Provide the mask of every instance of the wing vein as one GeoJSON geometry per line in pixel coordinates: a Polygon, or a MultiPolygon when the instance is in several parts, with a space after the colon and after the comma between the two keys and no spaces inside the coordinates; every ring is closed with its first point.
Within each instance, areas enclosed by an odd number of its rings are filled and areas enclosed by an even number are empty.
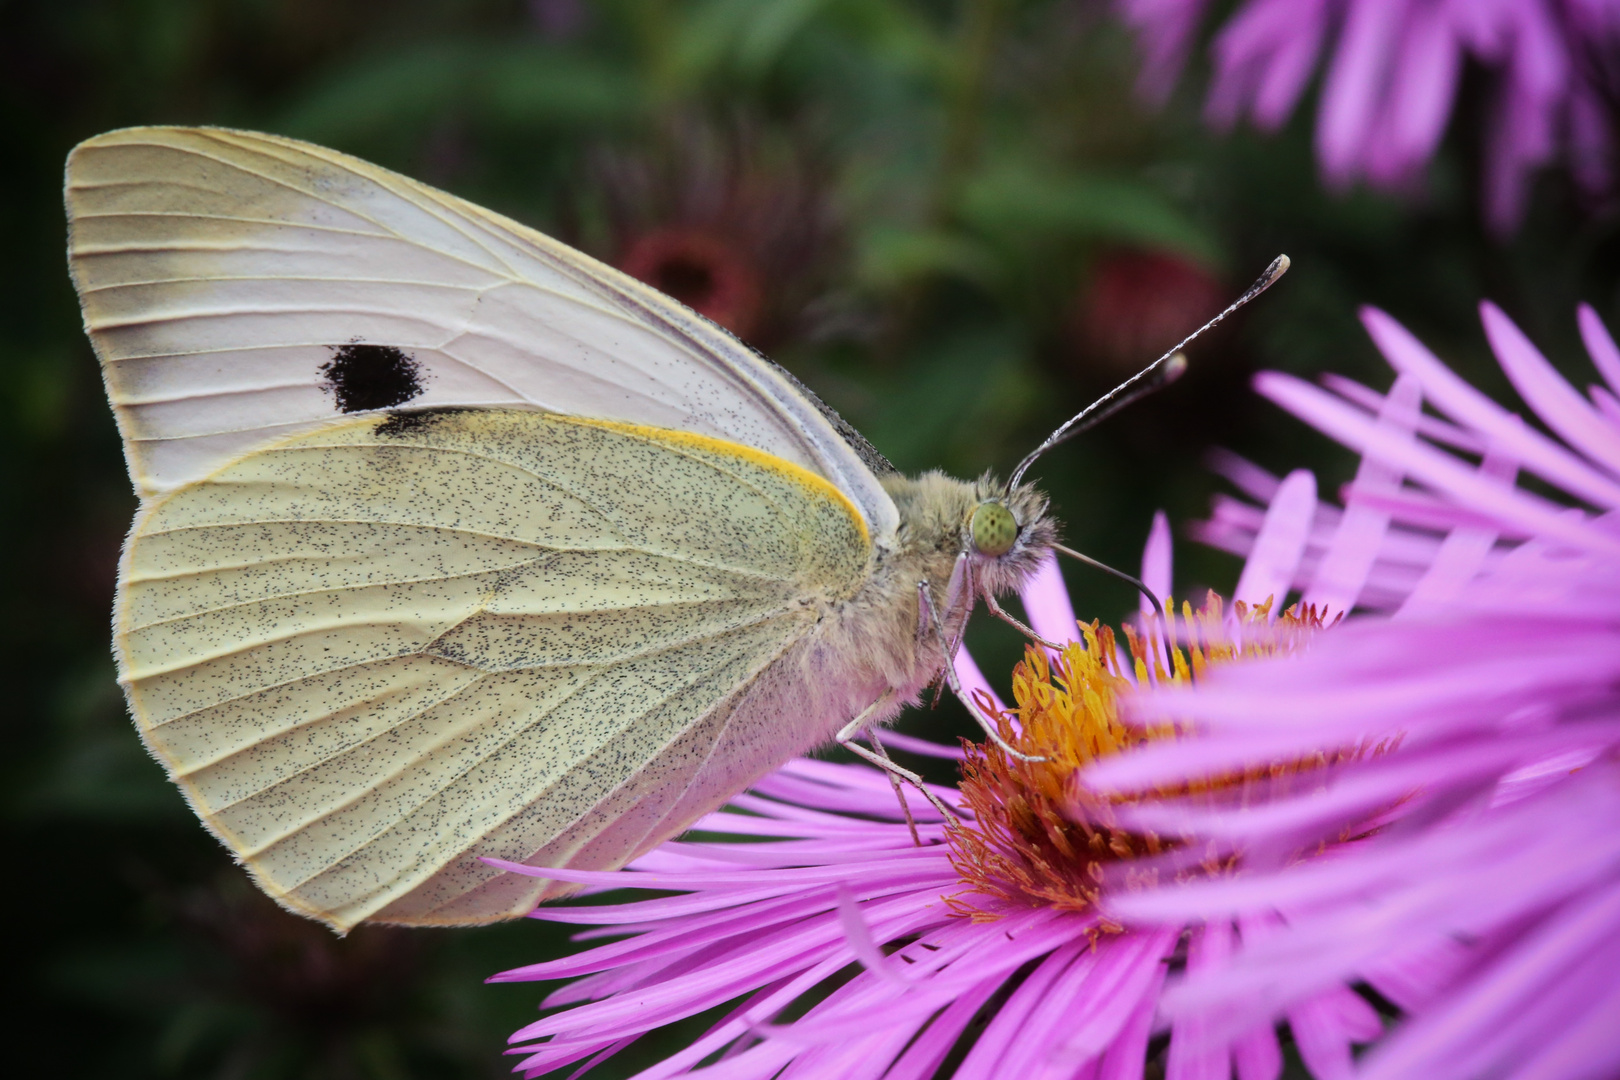
{"type": "MultiPolygon", "coordinates": [[[[498,753],[506,749],[513,741],[532,727],[532,723],[513,732],[506,738],[468,764],[443,784],[431,792],[410,809],[397,817],[394,824],[402,821],[459,781],[468,773],[498,753]]],[[[675,687],[627,719],[620,730],[628,729],[681,694],[689,690],[711,674],[706,671],[699,671],[690,675],[675,687]]],[[[594,750],[577,758],[573,764],[565,768],[539,792],[535,794],[519,807],[491,826],[491,832],[543,796],[544,792],[574,773],[602,750],[601,743],[594,750]]],[[[331,861],[325,869],[333,868],[381,840],[392,830],[390,828],[381,830],[343,855],[331,861]]],[[[676,738],[712,711],[710,707],[689,720],[683,728],[671,737],[676,738]]],[[[392,885],[418,864],[414,862],[400,869],[387,884],[392,885]]],[[[603,676],[599,674],[592,676],[568,694],[564,700],[575,696],[588,684],[603,676]]],[[[290,887],[289,891],[300,887],[319,875],[323,870],[309,875],[290,887]]],[[[546,715],[553,715],[556,710],[555,706],[547,711],[546,715]]],[[[376,891],[382,892],[386,885],[376,891]]]]}
{"type": "Polygon", "coordinates": [[[180,526],[165,529],[142,532],[140,538],[172,535],[192,531],[238,525],[289,524],[309,525],[334,524],[374,525],[440,531],[520,544],[551,552],[626,552],[644,554],[711,569],[778,582],[790,582],[794,577],[767,573],[753,568],[701,560],[684,553],[628,544],[612,547],[574,547],[546,544],[513,536],[455,526],[386,520],[319,518],[265,518],[235,522],[180,526]]]}
{"type": "MultiPolygon", "coordinates": [[[[419,187],[414,181],[370,167],[364,172],[332,154],[309,155],[309,151],[297,151],[310,156],[316,156],[329,168],[340,171],[355,180],[376,186],[417,211],[447,227],[496,260],[511,279],[518,279],[515,269],[496,252],[464,228],[466,220],[448,200],[454,197],[442,196],[438,199],[421,199],[419,187]],[[455,221],[447,215],[455,211],[455,221]]],[[[324,196],[211,154],[189,149],[200,158],[214,161],[248,175],[258,177],[370,223],[418,247],[426,246],[401,233],[395,228],[353,207],[339,204],[324,196]]],[[[222,137],[218,132],[209,132],[209,137],[218,145],[232,145],[271,160],[296,168],[299,164],[285,153],[286,147],[268,140],[243,138],[237,132],[234,139],[222,137]]],[[[426,250],[442,252],[441,248],[433,247],[426,250]]]]}
{"type": "Polygon", "coordinates": [[[388,286],[397,285],[481,294],[493,286],[461,284],[451,282],[397,278],[376,278],[344,273],[327,275],[281,274],[212,274],[201,276],[158,278],[115,282],[80,289],[81,295],[90,295],[124,289],[136,289],[160,286],[189,284],[248,283],[258,282],[267,284],[291,282],[359,284],[388,286]]]}
{"type": "Polygon", "coordinates": [[[128,632],[143,631],[258,605],[328,594],[336,594],[419,584],[448,582],[488,575],[497,575],[532,566],[544,559],[542,555],[513,564],[478,568],[459,573],[425,576],[296,590],[241,600],[128,626],[128,632]]]}
{"type": "MultiPolygon", "coordinates": [[[[219,814],[341,756],[359,749],[395,731],[404,724],[418,719],[431,710],[446,704],[489,678],[492,673],[479,672],[468,680],[436,698],[413,707],[387,726],[370,735],[276,779],[273,783],[214,806],[209,806],[200,794],[194,793],[198,801],[209,808],[209,814],[219,814]]],[[[262,739],[254,743],[235,748],[171,773],[176,779],[186,779],[244,754],[257,750],[266,740],[262,739]]],[[[340,712],[367,705],[387,696],[379,693],[347,703],[343,709],[312,716],[274,732],[273,737],[278,738],[294,733],[305,727],[332,719],[340,712]]]]}
{"type": "MultiPolygon", "coordinates": [[[[277,683],[267,684],[249,689],[219,701],[197,707],[155,723],[148,723],[142,715],[143,731],[151,732],[171,723],[195,717],[208,711],[243,701],[258,694],[284,689],[325,676],[340,674],[373,665],[384,664],[415,657],[417,653],[405,653],[396,655],[369,658],[302,675],[277,683]]],[[[440,657],[432,657],[465,669],[468,665],[440,657]]]]}

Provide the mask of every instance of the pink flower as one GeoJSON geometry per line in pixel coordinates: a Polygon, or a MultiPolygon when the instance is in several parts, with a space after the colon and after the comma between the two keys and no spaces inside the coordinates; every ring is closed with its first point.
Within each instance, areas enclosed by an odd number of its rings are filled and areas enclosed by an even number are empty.
{"type": "MultiPolygon", "coordinates": [[[[544,870],[589,889],[653,889],[676,894],[597,906],[542,906],[533,917],[588,926],[582,938],[617,940],[496,976],[497,981],[576,979],[542,1002],[548,1014],[513,1035],[519,1072],[532,1077],[580,1061],[588,1068],[655,1028],[730,1003],[730,1012],[694,1043],[640,1073],[642,1080],[697,1073],[709,1078],[832,1077],[929,1078],[951,1058],[955,1077],[1142,1077],[1169,964],[1183,962],[1195,972],[1218,962],[1233,948],[1233,924],[1216,920],[1191,931],[1168,923],[1136,931],[1097,912],[1095,869],[1155,849],[1152,835],[1126,834],[1062,809],[1077,762],[1141,743],[1113,715],[1115,695],[1144,679],[1169,683],[1172,674],[1120,662],[1109,632],[1091,628],[1058,659],[1032,651],[1015,678],[1020,728],[1008,719],[1002,735],[1044,752],[1046,764],[1019,765],[992,748],[969,747],[963,785],[936,793],[975,810],[963,824],[949,824],[913,794],[921,844],[914,844],[886,776],[869,767],[803,759],[792,762],[693,831],[730,843],[691,838],[669,843],[617,873],[544,870]]],[[[1166,1067],[1171,1080],[1227,1076],[1235,1063],[1242,1080],[1274,1080],[1283,1061],[1272,1023],[1219,1031],[1194,1009],[1170,1025],[1166,1067]]],[[[1331,1069],[1382,1029],[1372,1008],[1343,985],[1324,986],[1288,1015],[1307,1060],[1331,1069]]],[[[1048,640],[1073,641],[1077,624],[1055,563],[1047,562],[1023,598],[1031,623],[1048,640]]],[[[1143,575],[1163,593],[1169,591],[1169,534],[1161,515],[1148,548],[1143,575]]],[[[886,743],[909,751],[961,757],[962,752],[888,733],[886,743]]],[[[1208,653],[1243,651],[1225,639],[1216,615],[1203,621],[1208,653]]],[[[995,696],[965,654],[958,673],[989,700],[995,696]]],[[[1247,627],[1257,649],[1277,640],[1261,619],[1247,627]]]]}
{"type": "MultiPolygon", "coordinates": [[[[1291,115],[1327,52],[1316,130],[1318,158],[1328,183],[1341,188],[1361,178],[1385,189],[1408,189],[1433,155],[1450,119],[1466,60],[1492,72],[1494,100],[1486,138],[1485,210],[1488,221],[1497,231],[1510,231],[1522,216],[1532,171],[1564,153],[1587,191],[1606,196],[1613,186],[1615,161],[1610,106],[1620,63],[1620,3],[1615,0],[1247,0],[1223,26],[1212,44],[1214,78],[1205,110],[1212,125],[1227,129],[1246,114],[1262,129],[1275,130],[1291,115]]],[[[1151,100],[1167,97],[1196,37],[1208,0],[1118,0],[1123,16],[1141,35],[1145,57],[1141,86],[1151,100]]]]}
{"type": "Polygon", "coordinates": [[[1116,895],[1104,904],[1115,917],[1169,926],[1238,920],[1246,934],[1230,961],[1195,972],[1164,999],[1170,1017],[1224,1010],[1215,1031],[1241,1030],[1301,1007],[1323,988],[1363,980],[1411,1015],[1357,1069],[1365,1077],[1483,1076],[1568,1078],[1615,1075],[1620,1063],[1620,615],[1620,351],[1590,307],[1579,310],[1580,329],[1603,382],[1583,395],[1562,378],[1500,309],[1482,305],[1484,329],[1509,380],[1550,435],[1528,425],[1462,381],[1385,313],[1367,310],[1363,322],[1399,376],[1389,396],[1334,379],[1325,391],[1277,373],[1259,377],[1261,392],[1365,456],[1342,513],[1318,505],[1296,477],[1278,484],[1247,465],[1229,469],[1268,509],[1218,509],[1205,534],[1229,547],[1272,548],[1274,582],[1369,609],[1289,660],[1228,666],[1193,688],[1163,688],[1135,700],[1130,715],[1139,723],[1177,722],[1189,736],[1095,764],[1084,781],[1100,793],[1174,784],[1258,758],[1285,760],[1323,745],[1383,750],[1341,760],[1318,790],[1223,806],[1144,802],[1131,811],[1135,827],[1203,837],[1216,852],[1240,853],[1244,872],[1218,880],[1116,895]],[[1335,845],[1324,858],[1297,861],[1323,841],[1335,845]],[[1539,483],[1539,493],[1515,483],[1521,470],[1539,483]],[[1424,399],[1446,418],[1420,413],[1424,399]]]}

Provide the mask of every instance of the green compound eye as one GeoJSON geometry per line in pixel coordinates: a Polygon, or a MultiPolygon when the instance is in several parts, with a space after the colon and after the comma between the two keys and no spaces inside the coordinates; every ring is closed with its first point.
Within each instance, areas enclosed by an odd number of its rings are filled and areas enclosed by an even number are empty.
{"type": "Polygon", "coordinates": [[[986,501],[980,504],[973,513],[970,525],[973,545],[980,554],[992,557],[999,557],[1009,551],[1015,542],[1019,529],[1018,523],[1012,513],[1002,503],[986,501]]]}

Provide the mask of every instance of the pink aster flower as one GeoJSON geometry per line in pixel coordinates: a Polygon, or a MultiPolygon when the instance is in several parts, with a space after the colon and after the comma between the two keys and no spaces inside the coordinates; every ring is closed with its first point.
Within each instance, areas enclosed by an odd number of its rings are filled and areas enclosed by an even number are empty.
{"type": "MultiPolygon", "coordinates": [[[[1511,230],[1522,216],[1530,174],[1563,152],[1580,183],[1592,194],[1610,195],[1615,167],[1611,105],[1620,72],[1620,3],[1615,0],[1247,0],[1227,21],[1211,44],[1214,76],[1205,112],[1213,125],[1227,129],[1247,114],[1261,129],[1276,129],[1293,113],[1323,55],[1327,54],[1316,128],[1318,158],[1327,181],[1340,188],[1362,178],[1384,189],[1409,188],[1434,153],[1449,120],[1467,60],[1491,72],[1494,100],[1488,129],[1484,196],[1487,219],[1499,231],[1511,230]]],[[[1151,100],[1166,97],[1197,36],[1208,0],[1118,0],[1122,15],[1141,35],[1145,59],[1140,86],[1151,100]]]]}
{"type": "MultiPolygon", "coordinates": [[[[1100,868],[1150,857],[1171,842],[1110,826],[1111,806],[1081,804],[1069,783],[1081,764],[1143,743],[1116,720],[1116,701],[1141,682],[1172,683],[1220,658],[1284,651],[1311,631],[1306,621],[1238,607],[1235,638],[1213,607],[1187,621],[1200,643],[1188,653],[1131,636],[1136,663],[1121,660],[1111,633],[1093,624],[1058,656],[1032,648],[1014,678],[1017,708],[1006,714],[969,657],[961,656],[958,673],[1003,719],[1002,736],[1045,757],[1042,763],[1019,763],[992,747],[967,746],[960,787],[935,789],[940,798],[964,805],[964,821],[949,823],[913,796],[920,845],[903,822],[889,780],[875,768],[796,759],[693,830],[615,873],[544,870],[591,890],[646,889],[671,894],[607,904],[542,906],[533,917],[582,925],[586,942],[614,938],[570,956],[505,972],[497,981],[574,979],[541,1003],[546,1015],[513,1035],[518,1071],[530,1077],[579,1062],[587,1069],[656,1028],[723,1006],[729,1011],[692,1044],[636,1075],[643,1079],[695,1074],[710,1078],[828,1077],[930,1078],[949,1065],[955,1077],[1141,1077],[1158,1024],[1160,993],[1171,965],[1201,970],[1228,955],[1235,939],[1231,921],[1135,928],[1098,913],[1100,868]]],[[[1272,1022],[1219,1031],[1194,1009],[1170,1023],[1164,1065],[1171,1080],[1230,1076],[1275,1080],[1283,1061],[1272,1022]]],[[[1322,986],[1287,1017],[1307,1059],[1328,1074],[1382,1028],[1371,1006],[1343,985],[1322,986]]],[[[1047,640],[1074,641],[1076,620],[1055,564],[1047,563],[1023,597],[1029,620],[1047,640]]],[[[1148,546],[1143,575],[1163,595],[1170,580],[1170,536],[1161,516],[1148,546]]],[[[965,753],[890,733],[882,737],[896,748],[959,758],[965,753]]]]}
{"type": "Polygon", "coordinates": [[[1321,389],[1277,373],[1259,377],[1260,392],[1365,456],[1340,512],[1321,505],[1294,479],[1278,482],[1247,465],[1227,467],[1267,508],[1218,509],[1205,535],[1257,558],[1269,544],[1277,582],[1367,609],[1289,660],[1228,666],[1193,688],[1161,688],[1132,702],[1136,723],[1176,722],[1187,736],[1098,763],[1084,779],[1098,793],[1179,784],[1259,758],[1285,759],[1320,746],[1382,746],[1383,753],[1342,757],[1316,789],[1221,805],[1162,802],[1130,808],[1133,827],[1203,837],[1212,850],[1241,859],[1242,873],[1180,886],[1117,894],[1104,907],[1137,925],[1236,920],[1245,930],[1242,947],[1166,994],[1167,1015],[1203,1015],[1217,1032],[1244,1029],[1299,1008],[1324,988],[1363,980],[1410,1014],[1357,1068],[1367,1078],[1478,1076],[1565,1078],[1615,1076],[1620,1065],[1620,585],[1620,351],[1593,311],[1582,306],[1578,324],[1602,383],[1575,390],[1497,307],[1482,305],[1483,326],[1502,367],[1545,433],[1472,389],[1387,315],[1368,309],[1363,322],[1399,376],[1389,396],[1337,379],[1321,389]],[[1324,843],[1333,845],[1324,858],[1298,860],[1324,843]]]}

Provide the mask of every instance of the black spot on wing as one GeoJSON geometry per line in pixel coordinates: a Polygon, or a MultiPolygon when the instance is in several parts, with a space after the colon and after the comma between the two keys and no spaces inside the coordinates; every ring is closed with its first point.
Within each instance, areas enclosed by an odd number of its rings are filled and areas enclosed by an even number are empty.
{"type": "Polygon", "coordinates": [[[403,404],[421,395],[424,389],[420,364],[413,357],[392,346],[352,342],[333,348],[333,358],[319,369],[324,378],[322,388],[332,394],[339,411],[346,413],[389,408],[403,404]]]}

